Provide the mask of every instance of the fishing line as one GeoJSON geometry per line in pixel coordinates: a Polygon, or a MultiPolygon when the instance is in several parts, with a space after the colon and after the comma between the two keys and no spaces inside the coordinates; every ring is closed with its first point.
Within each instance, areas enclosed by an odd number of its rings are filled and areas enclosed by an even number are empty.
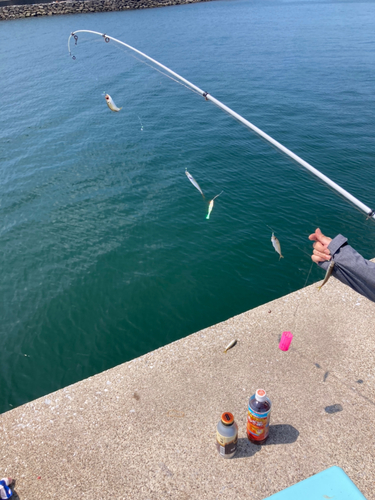
{"type": "MultiPolygon", "coordinates": [[[[139,115],[135,113],[133,111],[133,114],[135,114],[135,117],[136,115],[140,123],[141,127],[141,131],[143,131],[143,124],[141,119],[139,115]]],[[[103,91],[101,95],[103,96],[107,95],[107,92],[105,91],[103,91]]]]}
{"type": "Polygon", "coordinates": [[[212,201],[214,200],[224,192],[223,190],[213,198],[212,201]]]}
{"type": "MultiPolygon", "coordinates": [[[[296,315],[299,308],[299,307],[301,300],[299,300],[293,315],[293,326],[292,330],[295,332],[297,329],[296,325],[297,321],[296,315]]],[[[312,261],[309,272],[306,279],[305,283],[302,289],[300,290],[302,290],[305,288],[311,272],[314,262],[312,261]]]]}
{"type": "Polygon", "coordinates": [[[303,287],[304,288],[306,287],[307,283],[308,280],[313,266],[314,265],[314,261],[312,261],[309,272],[306,279],[305,283],[303,287]]]}
{"type": "Polygon", "coordinates": [[[143,131],[143,125],[141,120],[139,116],[137,115],[138,118],[140,122],[141,126],[141,131],[143,131]]]}
{"type": "Polygon", "coordinates": [[[201,95],[200,93],[184,84],[178,80],[165,73],[154,66],[144,61],[137,57],[128,50],[125,50],[120,47],[116,45],[115,46],[116,48],[126,54],[130,56],[134,59],[156,71],[162,75],[166,77],[196,94],[201,95]]]}
{"type": "MultiPolygon", "coordinates": [[[[128,49],[126,50],[117,44],[116,44],[112,46],[129,56],[141,63],[147,66],[173,81],[187,89],[192,92],[198,95],[201,95],[198,91],[188,86],[164,72],[160,70],[156,67],[152,65],[141,59],[135,55],[128,49]]],[[[70,54],[73,59],[76,59],[74,55],[73,57],[71,53],[70,54]]],[[[78,42],[78,36],[77,38],[76,42],[77,40],[78,42]]],[[[105,37],[108,38],[112,38],[110,37],[105,37]]],[[[84,40],[87,41],[87,39],[84,40]]]]}
{"type": "MultiPolygon", "coordinates": [[[[77,33],[89,33],[103,37],[106,43],[113,41],[125,47],[151,62],[154,65],[158,66],[170,74],[169,75],[144,61],[134,56],[127,51],[126,53],[165,76],[194,92],[204,97],[206,101],[210,101],[265,140],[315,175],[338,193],[349,201],[358,208],[366,213],[368,219],[370,218],[375,219],[375,212],[337,184],[287,148],[237,113],[227,106],[222,103],[207,92],[204,91],[189,81],[162,64],[135,48],[119,40],[105,34],[89,30],[79,30],[71,33],[68,40],[68,50],[71,57],[75,59],[71,52],[70,45],[71,38],[73,37],[77,46],[78,38],[77,33]]],[[[308,275],[309,278],[311,268],[308,275]]]]}
{"type": "MultiPolygon", "coordinates": [[[[313,267],[314,262],[312,261],[307,277],[303,286],[300,290],[304,289],[306,286],[310,275],[313,267]]],[[[304,250],[297,246],[298,250],[300,251],[309,257],[311,257],[311,255],[304,250]]],[[[273,229],[273,228],[266,224],[267,227],[272,230],[273,233],[277,232],[273,229]]],[[[299,303],[294,313],[294,317],[296,313],[298,308],[299,303]]]]}
{"type": "MultiPolygon", "coordinates": [[[[131,50],[160,68],[170,74],[168,75],[164,74],[174,81],[178,80],[178,82],[208,100],[243,124],[285,154],[315,175],[361,210],[365,212],[368,217],[375,219],[375,211],[360,201],[340,186],[307,162],[247,120],[227,106],[222,103],[207,92],[204,91],[189,81],[149,56],[135,48],[111,36],[94,31],[88,30],[78,30],[71,33],[68,40],[68,50],[71,57],[75,59],[71,52],[70,45],[71,38],[73,37],[77,46],[78,38],[77,33],[89,33],[103,37],[106,43],[109,43],[111,40],[131,50]],[[174,78],[169,77],[171,74],[174,78]]],[[[157,69],[155,66],[153,69],[157,69]]]]}

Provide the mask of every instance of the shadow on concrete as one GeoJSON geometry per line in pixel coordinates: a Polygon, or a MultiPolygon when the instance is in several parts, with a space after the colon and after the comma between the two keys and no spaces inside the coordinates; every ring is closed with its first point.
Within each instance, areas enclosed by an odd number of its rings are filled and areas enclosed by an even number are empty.
{"type": "Polygon", "coordinates": [[[270,425],[269,430],[269,438],[263,446],[266,446],[278,444],[289,444],[294,442],[298,439],[299,431],[294,427],[288,424],[277,424],[275,425],[270,425]]]}
{"type": "Polygon", "coordinates": [[[12,482],[10,485],[11,491],[12,489],[12,494],[11,499],[14,500],[20,500],[20,498],[18,494],[17,493],[14,488],[15,488],[16,481],[14,478],[12,482]]]}
{"type": "Polygon", "coordinates": [[[286,424],[277,424],[275,425],[270,425],[269,432],[269,437],[267,441],[262,445],[257,445],[249,441],[247,437],[238,439],[238,443],[237,452],[232,459],[232,460],[240,458],[251,457],[263,447],[261,446],[267,446],[279,444],[289,444],[294,442],[298,439],[299,433],[297,429],[290,425],[286,424]]]}
{"type": "Polygon", "coordinates": [[[325,407],[325,412],[329,414],[333,414],[338,412],[343,411],[343,408],[341,404],[336,404],[329,406],[325,407]]]}
{"type": "Polygon", "coordinates": [[[236,454],[233,456],[231,460],[248,457],[254,456],[256,452],[260,451],[261,447],[261,446],[251,443],[247,438],[240,438],[238,439],[237,450],[236,454]]]}

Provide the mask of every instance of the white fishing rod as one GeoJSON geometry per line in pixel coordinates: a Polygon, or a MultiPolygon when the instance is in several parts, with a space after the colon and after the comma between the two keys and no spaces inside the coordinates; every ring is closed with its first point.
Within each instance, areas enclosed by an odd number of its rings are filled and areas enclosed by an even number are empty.
{"type": "Polygon", "coordinates": [[[159,62],[133,47],[111,36],[94,31],[88,30],[78,30],[70,34],[68,41],[68,47],[69,53],[74,60],[76,58],[71,54],[70,43],[72,36],[77,44],[78,38],[77,33],[83,32],[102,36],[107,44],[111,40],[124,46],[138,54],[169,73],[182,82],[191,89],[204,97],[208,101],[210,101],[236,119],[248,128],[270,143],[319,178],[328,185],[347,199],[361,210],[366,213],[368,217],[375,219],[375,211],[363,203],[325,175],[287,148],[257,127],[217,99],[212,96],[178,74],[159,62]]]}

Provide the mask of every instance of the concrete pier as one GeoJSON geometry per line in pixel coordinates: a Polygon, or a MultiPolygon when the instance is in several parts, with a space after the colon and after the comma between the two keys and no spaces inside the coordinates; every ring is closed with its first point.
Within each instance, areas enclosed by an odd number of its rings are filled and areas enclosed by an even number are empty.
{"type": "Polygon", "coordinates": [[[15,409],[0,416],[0,475],[16,478],[15,490],[20,500],[67,499],[205,500],[246,498],[260,500],[333,465],[340,465],[368,500],[375,500],[375,362],[375,305],[332,278],[319,292],[314,285],[242,314],[124,364],[15,409]],[[257,388],[265,388],[272,401],[270,438],[264,446],[256,446],[247,441],[245,428],[247,400],[257,388]],[[223,411],[232,411],[239,426],[239,450],[232,460],[221,459],[215,448],[215,427],[223,411]],[[290,350],[284,353],[278,349],[279,337],[284,330],[292,330],[294,337],[290,350]],[[224,355],[223,349],[234,338],[238,344],[224,355]]]}

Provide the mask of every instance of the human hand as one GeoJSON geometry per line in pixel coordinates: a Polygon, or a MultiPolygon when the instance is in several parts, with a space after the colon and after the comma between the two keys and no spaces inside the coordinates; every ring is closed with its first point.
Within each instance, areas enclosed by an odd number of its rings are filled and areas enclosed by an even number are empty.
{"type": "Polygon", "coordinates": [[[322,234],[322,233],[318,227],[313,234],[309,235],[309,240],[316,241],[313,245],[314,250],[311,259],[316,263],[328,260],[331,260],[330,249],[329,251],[328,246],[332,239],[322,234]]]}

